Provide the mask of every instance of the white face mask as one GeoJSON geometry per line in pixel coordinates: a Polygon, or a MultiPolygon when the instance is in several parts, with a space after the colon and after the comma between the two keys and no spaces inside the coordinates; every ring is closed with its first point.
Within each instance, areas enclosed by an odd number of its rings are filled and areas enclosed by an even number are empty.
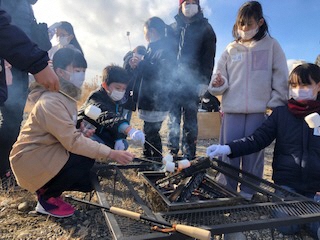
{"type": "Polygon", "coordinates": [[[256,28],[248,31],[245,31],[238,29],[238,33],[241,38],[241,39],[245,40],[249,40],[253,38],[258,32],[259,31],[259,27],[256,28]]]}
{"type": "Polygon", "coordinates": [[[85,72],[71,72],[64,70],[64,71],[70,75],[69,80],[72,84],[78,88],[81,88],[85,79],[85,72]]]}
{"type": "Polygon", "coordinates": [[[63,46],[63,47],[69,44],[70,40],[68,38],[70,37],[66,36],[61,36],[57,38],[59,45],[63,46]]]}
{"type": "Polygon", "coordinates": [[[182,13],[183,13],[185,17],[190,18],[197,14],[198,12],[198,5],[196,4],[186,4],[182,5],[182,13]]]}
{"type": "Polygon", "coordinates": [[[125,91],[112,90],[111,95],[110,93],[110,98],[114,101],[119,101],[124,97],[125,93],[125,91]]]}
{"type": "Polygon", "coordinates": [[[317,96],[316,97],[313,93],[313,88],[306,88],[302,89],[298,88],[290,88],[290,97],[296,100],[296,101],[303,100],[315,100],[317,96]]]}

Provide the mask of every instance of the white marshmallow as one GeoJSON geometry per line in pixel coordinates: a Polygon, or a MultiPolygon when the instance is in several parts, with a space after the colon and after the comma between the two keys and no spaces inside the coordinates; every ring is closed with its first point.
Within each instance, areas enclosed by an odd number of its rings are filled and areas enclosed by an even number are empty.
{"type": "Polygon", "coordinates": [[[93,120],[95,120],[99,117],[101,113],[101,109],[96,106],[92,105],[90,105],[87,107],[86,108],[84,112],[86,116],[93,120]]]}
{"type": "Polygon", "coordinates": [[[167,162],[165,165],[165,170],[169,172],[174,172],[175,168],[175,164],[172,162],[167,162]]]}
{"type": "Polygon", "coordinates": [[[178,161],[178,167],[179,169],[183,169],[188,168],[191,164],[189,160],[185,159],[184,160],[178,161]]]}
{"type": "Polygon", "coordinates": [[[310,128],[316,128],[320,126],[320,115],[317,113],[313,113],[308,115],[304,118],[310,128]]]}
{"type": "Polygon", "coordinates": [[[167,154],[164,158],[163,156],[162,163],[165,164],[168,162],[173,162],[173,156],[171,154],[167,154]]]}

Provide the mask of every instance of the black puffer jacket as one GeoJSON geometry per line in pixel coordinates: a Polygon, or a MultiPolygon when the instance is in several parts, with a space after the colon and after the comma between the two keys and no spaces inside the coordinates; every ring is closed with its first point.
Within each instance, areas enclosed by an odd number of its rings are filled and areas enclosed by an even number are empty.
{"type": "Polygon", "coordinates": [[[33,43],[29,39],[22,31],[15,26],[10,24],[10,18],[8,14],[0,8],[0,65],[1,63],[0,72],[0,105],[3,104],[7,97],[7,90],[3,62],[1,58],[5,59],[12,65],[23,71],[29,72],[33,74],[37,73],[44,69],[48,64],[48,57],[47,52],[41,50],[33,43]]]}
{"type": "MultiPolygon", "coordinates": [[[[180,73],[184,76],[193,75],[193,80],[192,85],[199,84],[209,84],[213,69],[216,50],[216,36],[212,27],[204,17],[201,11],[189,20],[183,16],[181,11],[175,17],[176,22],[171,25],[175,33],[178,42],[179,42],[177,59],[178,59],[179,68],[183,71],[188,71],[184,74],[180,73]]],[[[182,84],[186,83],[182,77],[180,80],[182,84]]]]}
{"type": "Polygon", "coordinates": [[[169,39],[165,37],[155,42],[150,43],[147,49],[147,53],[144,57],[144,60],[141,61],[138,66],[139,76],[141,76],[141,80],[137,104],[139,109],[151,111],[167,111],[170,109],[170,105],[171,101],[170,98],[173,86],[173,82],[175,82],[174,72],[176,69],[176,61],[175,54],[173,46],[173,42],[169,39]]]}
{"type": "Polygon", "coordinates": [[[273,167],[273,179],[276,184],[288,186],[300,192],[315,192],[320,191],[320,136],[315,136],[303,118],[297,118],[289,111],[287,106],[282,106],[276,108],[260,128],[259,128],[250,136],[228,144],[230,146],[232,153],[229,157],[232,158],[256,152],[266,147],[276,138],[272,167],[273,167]]]}
{"type": "Polygon", "coordinates": [[[122,103],[126,100],[122,100],[118,102],[114,102],[108,95],[102,87],[91,94],[87,100],[83,105],[79,111],[78,115],[79,117],[78,121],[84,119],[91,123],[97,128],[95,134],[105,141],[105,136],[109,137],[112,136],[114,140],[121,139],[125,139],[126,135],[118,132],[118,128],[122,123],[126,123],[129,125],[128,120],[124,119],[122,115],[123,110],[122,103]],[[90,105],[94,105],[100,108],[102,112],[96,121],[89,119],[84,113],[85,108],[90,105]],[[106,130],[109,134],[103,134],[106,130]]]}

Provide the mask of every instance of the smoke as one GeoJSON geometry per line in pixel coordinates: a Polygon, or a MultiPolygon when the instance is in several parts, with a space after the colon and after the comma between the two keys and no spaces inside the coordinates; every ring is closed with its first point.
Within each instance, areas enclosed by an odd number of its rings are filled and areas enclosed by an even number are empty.
{"type": "MultiPolygon", "coordinates": [[[[132,48],[138,45],[146,45],[143,34],[143,25],[146,20],[154,15],[162,18],[168,25],[174,21],[174,16],[178,11],[178,0],[148,0],[130,1],[116,0],[112,1],[98,0],[91,1],[83,0],[71,1],[73,0],[40,0],[33,6],[36,19],[40,22],[46,22],[49,26],[54,23],[60,21],[68,21],[73,25],[76,36],[84,52],[88,64],[88,68],[86,76],[86,81],[93,79],[96,75],[100,75],[104,67],[112,63],[122,65],[124,56],[130,49],[127,32],[130,31],[130,40],[132,48]]],[[[212,13],[208,5],[207,0],[201,0],[201,6],[207,14],[212,13]]]]}

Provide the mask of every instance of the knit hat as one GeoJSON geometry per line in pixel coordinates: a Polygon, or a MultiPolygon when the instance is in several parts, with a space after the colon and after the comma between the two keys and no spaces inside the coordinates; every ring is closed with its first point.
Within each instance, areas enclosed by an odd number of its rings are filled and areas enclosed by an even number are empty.
{"type": "MultiPolygon", "coordinates": [[[[180,7],[185,0],[179,0],[179,5],[180,7]]],[[[200,5],[200,0],[196,0],[197,4],[200,5]]]]}

